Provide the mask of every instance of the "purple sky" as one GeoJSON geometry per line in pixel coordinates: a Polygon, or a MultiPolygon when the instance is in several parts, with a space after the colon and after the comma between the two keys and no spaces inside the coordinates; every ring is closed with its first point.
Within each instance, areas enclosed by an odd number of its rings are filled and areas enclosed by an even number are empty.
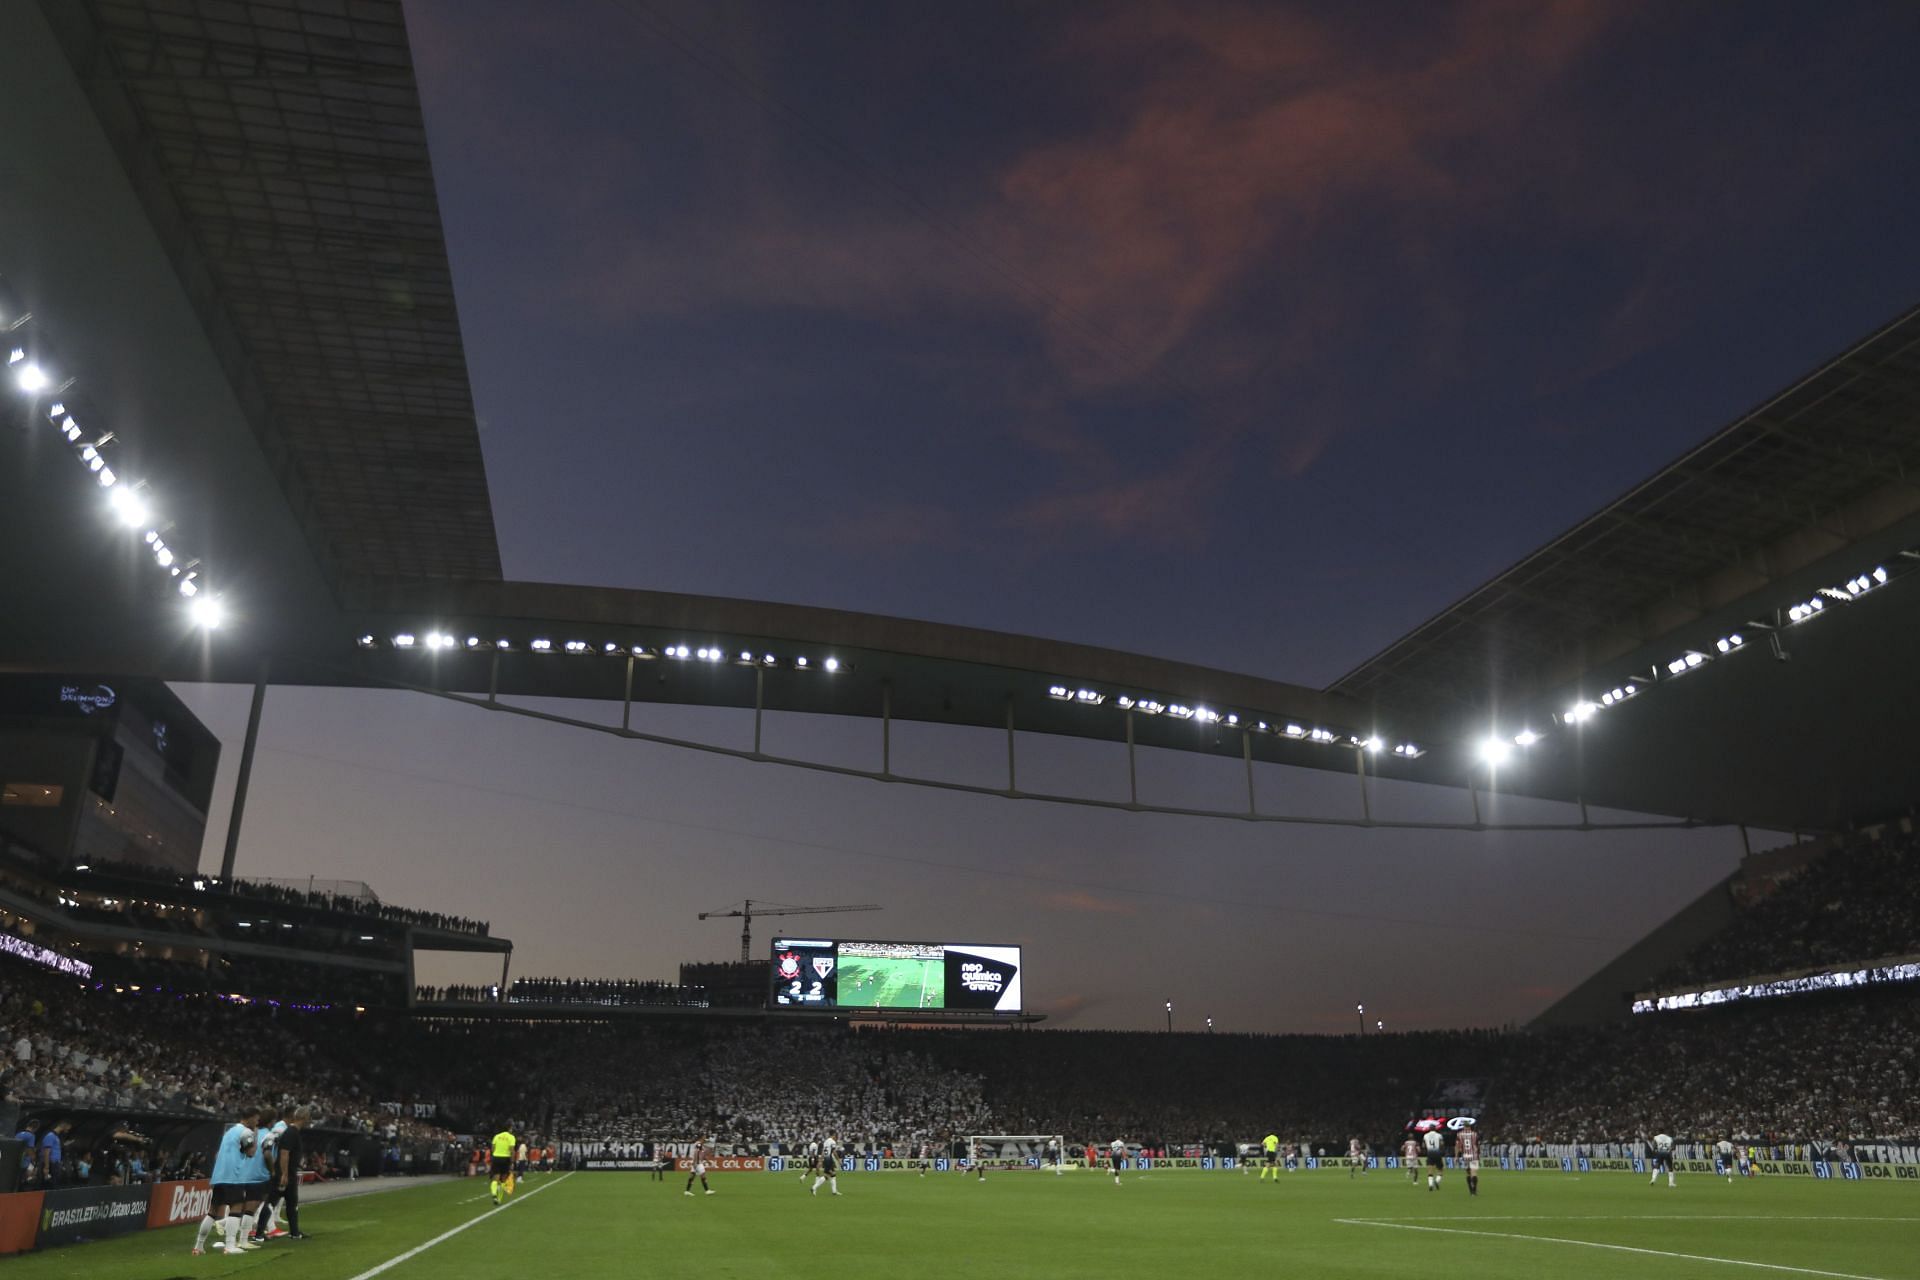
{"type": "MultiPolygon", "coordinates": [[[[1322,685],[1912,300],[1920,95],[1910,74],[1920,10],[1895,4],[1325,6],[644,4],[622,0],[552,6],[422,0],[407,5],[508,576],[798,601],[1088,641],[1322,685]]],[[[680,959],[726,957],[734,934],[693,914],[742,898],[884,902],[887,912],[810,927],[1028,945],[1029,1002],[1071,1025],[1156,1026],[1162,1001],[1231,1029],[1345,1029],[1360,999],[1397,1027],[1524,1020],[1733,865],[1737,835],[1475,837],[1241,827],[939,795],[676,754],[390,694],[273,693],[242,851],[243,871],[363,877],[392,900],[487,916],[519,944],[519,972],[669,976],[680,959]]],[[[920,727],[896,733],[898,765],[984,778],[1001,757],[997,738],[920,727]]],[[[1062,743],[1023,758],[1023,783],[1112,787],[1124,777],[1118,748],[1062,743]]],[[[1145,778],[1157,798],[1235,802],[1234,765],[1156,756],[1145,778]]],[[[869,763],[872,725],[779,721],[774,748],[869,763]]],[[[1351,780],[1265,770],[1260,785],[1274,807],[1351,807],[1351,780]]],[[[188,697],[238,756],[246,691],[186,689],[188,697]]],[[[735,716],[661,710],[645,726],[740,738],[735,716]]],[[[1402,813],[1456,811],[1460,798],[1403,787],[1382,801],[1402,813]]]]}

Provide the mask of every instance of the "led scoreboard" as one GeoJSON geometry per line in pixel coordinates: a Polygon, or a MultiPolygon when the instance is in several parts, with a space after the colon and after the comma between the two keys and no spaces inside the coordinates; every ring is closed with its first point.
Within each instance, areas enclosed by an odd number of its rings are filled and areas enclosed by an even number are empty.
{"type": "Polygon", "coordinates": [[[1020,948],[1014,946],[780,938],[773,943],[771,1005],[776,1008],[923,1010],[1017,1013],[1021,1011],[1020,948]]]}

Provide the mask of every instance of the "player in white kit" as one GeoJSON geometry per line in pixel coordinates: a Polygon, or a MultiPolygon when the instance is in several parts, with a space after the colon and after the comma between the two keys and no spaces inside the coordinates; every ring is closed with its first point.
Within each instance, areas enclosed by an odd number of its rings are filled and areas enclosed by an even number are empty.
{"type": "Polygon", "coordinates": [[[1110,1143],[1109,1150],[1111,1170],[1115,1186],[1120,1185],[1121,1181],[1120,1175],[1126,1158],[1126,1144],[1122,1138],[1116,1138],[1110,1143]]]}
{"type": "Polygon", "coordinates": [[[1661,1133],[1655,1135],[1650,1145],[1652,1172],[1650,1179],[1650,1186],[1656,1184],[1662,1171],[1666,1173],[1669,1187],[1676,1186],[1673,1159],[1674,1140],[1669,1134],[1661,1133]]]}
{"type": "Polygon", "coordinates": [[[818,1170],[809,1195],[815,1195],[823,1184],[828,1185],[832,1196],[841,1195],[837,1188],[838,1156],[837,1135],[830,1133],[820,1144],[818,1170]]]}
{"type": "Polygon", "coordinates": [[[1428,1190],[1437,1190],[1441,1183],[1444,1166],[1444,1138],[1438,1129],[1430,1129],[1423,1136],[1422,1140],[1426,1156],[1428,1190]]]}

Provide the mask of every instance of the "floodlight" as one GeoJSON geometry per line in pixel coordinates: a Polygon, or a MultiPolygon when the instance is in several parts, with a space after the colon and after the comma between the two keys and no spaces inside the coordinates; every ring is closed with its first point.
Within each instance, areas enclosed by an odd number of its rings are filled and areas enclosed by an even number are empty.
{"type": "Polygon", "coordinates": [[[1883,567],[1876,567],[1871,576],[1879,584],[1884,585],[1888,580],[1888,571],[1883,567]]]}
{"type": "Polygon", "coordinates": [[[776,665],[777,661],[776,656],[769,653],[762,656],[762,665],[770,667],[776,665]]]}
{"type": "Polygon", "coordinates": [[[1195,708],[1193,713],[1195,718],[1206,723],[1218,723],[1221,719],[1220,713],[1209,708],[1203,706],[1195,708]]]}
{"type": "Polygon", "coordinates": [[[795,667],[803,669],[809,667],[809,660],[804,656],[800,656],[795,659],[795,667]]]}
{"type": "Polygon", "coordinates": [[[1523,748],[1531,747],[1541,739],[1542,735],[1528,728],[1521,731],[1514,736],[1514,743],[1523,748]]]}
{"type": "Polygon", "coordinates": [[[1581,700],[1574,703],[1564,714],[1562,719],[1569,723],[1579,724],[1591,719],[1600,709],[1599,705],[1591,701],[1581,700]]]}
{"type": "Polygon", "coordinates": [[[1382,750],[1385,744],[1379,736],[1369,736],[1359,744],[1364,750],[1370,753],[1377,753],[1382,750]]]}
{"type": "Polygon", "coordinates": [[[1408,759],[1417,759],[1425,754],[1425,750],[1414,743],[1404,743],[1396,745],[1393,749],[1395,755],[1408,759]]]}
{"type": "Polygon", "coordinates": [[[828,657],[823,664],[825,670],[831,673],[836,672],[840,669],[840,663],[838,659],[834,657],[828,657]]]}
{"type": "Polygon", "coordinates": [[[38,393],[51,385],[52,379],[24,343],[9,346],[7,361],[10,370],[19,389],[30,394],[38,393]]]}
{"type": "Polygon", "coordinates": [[[1172,704],[1167,709],[1167,714],[1176,719],[1190,719],[1194,713],[1192,708],[1179,704],[1172,704]]]}
{"type": "Polygon", "coordinates": [[[534,638],[530,643],[530,647],[534,652],[545,653],[552,651],[552,643],[550,639],[544,638],[534,638]]]}
{"type": "Polygon", "coordinates": [[[359,648],[366,649],[372,649],[377,647],[377,642],[375,637],[371,634],[363,634],[358,639],[357,643],[359,648]]]}
{"type": "Polygon", "coordinates": [[[129,527],[138,527],[147,523],[151,513],[148,504],[131,486],[116,486],[109,493],[108,502],[122,523],[129,527]]]}
{"type": "Polygon", "coordinates": [[[445,633],[434,632],[427,635],[425,644],[428,649],[436,651],[451,648],[455,643],[453,637],[445,633]]]}
{"type": "Polygon", "coordinates": [[[1513,747],[1509,742],[1497,736],[1493,736],[1484,741],[1480,750],[1481,760],[1493,768],[1507,763],[1513,756],[1513,747]]]}
{"type": "Polygon", "coordinates": [[[1333,732],[1324,728],[1317,727],[1308,732],[1310,740],[1321,743],[1331,743],[1336,739],[1333,732]]]}
{"type": "Polygon", "coordinates": [[[1131,710],[1136,704],[1136,700],[1127,695],[1121,695],[1116,698],[1116,706],[1123,710],[1131,710]]]}
{"type": "Polygon", "coordinates": [[[1136,702],[1134,708],[1146,715],[1159,715],[1165,711],[1165,705],[1156,700],[1143,699],[1136,702]]]}
{"type": "Polygon", "coordinates": [[[1061,685],[1054,685],[1049,687],[1048,694],[1050,698],[1058,700],[1069,700],[1072,695],[1069,689],[1061,685]]]}
{"type": "Polygon", "coordinates": [[[1224,723],[1230,727],[1239,725],[1239,717],[1235,714],[1227,714],[1224,719],[1224,723]]]}
{"type": "Polygon", "coordinates": [[[393,647],[401,649],[411,648],[415,645],[416,637],[411,633],[400,633],[393,636],[393,647]]]}
{"type": "Polygon", "coordinates": [[[1283,731],[1285,735],[1291,738],[1301,738],[1306,736],[1306,730],[1300,724],[1294,723],[1288,723],[1283,731]]]}
{"type": "Polygon", "coordinates": [[[225,610],[219,599],[209,595],[204,595],[193,598],[189,605],[189,615],[194,624],[205,630],[211,631],[218,628],[225,619],[225,610]]]}
{"type": "Polygon", "coordinates": [[[564,646],[566,651],[571,654],[581,654],[587,652],[589,646],[586,641],[576,639],[566,641],[564,646]]]}
{"type": "Polygon", "coordinates": [[[200,589],[197,580],[197,573],[189,573],[179,582],[178,591],[184,597],[191,598],[197,595],[200,589]]]}
{"type": "Polygon", "coordinates": [[[1104,702],[1106,695],[1097,691],[1083,688],[1076,691],[1075,700],[1083,704],[1092,705],[1098,705],[1104,702]]]}

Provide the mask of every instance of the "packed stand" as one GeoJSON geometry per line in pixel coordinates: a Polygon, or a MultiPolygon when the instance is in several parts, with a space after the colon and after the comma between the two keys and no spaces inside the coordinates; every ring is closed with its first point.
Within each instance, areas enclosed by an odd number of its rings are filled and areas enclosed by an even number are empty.
{"type": "Polygon", "coordinates": [[[1914,836],[1889,829],[1878,839],[1859,838],[1838,846],[1739,911],[1731,924],[1679,962],[1654,977],[1652,987],[1661,990],[1920,954],[1920,843],[1914,836]]]}

